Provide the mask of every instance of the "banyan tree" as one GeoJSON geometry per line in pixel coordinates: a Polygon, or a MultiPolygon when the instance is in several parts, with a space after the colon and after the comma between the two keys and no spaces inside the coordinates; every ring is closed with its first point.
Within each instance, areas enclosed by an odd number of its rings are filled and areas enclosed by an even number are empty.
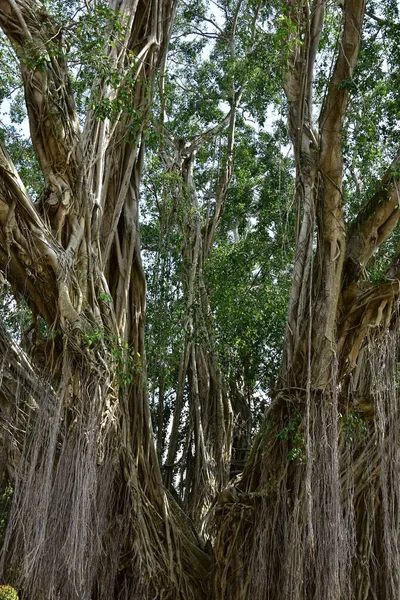
{"type": "MultiPolygon", "coordinates": [[[[91,599],[344,600],[398,599],[400,595],[400,421],[398,391],[400,260],[395,241],[399,216],[399,156],[395,150],[398,109],[395,80],[399,68],[396,41],[398,12],[397,2],[305,0],[211,2],[226,16],[225,24],[205,16],[205,3],[181,4],[196,24],[213,21],[217,52],[226,52],[227,96],[215,99],[220,118],[182,139],[168,120],[163,93],[168,94],[168,49],[178,4],[175,0],[119,0],[59,3],[48,0],[0,0],[1,42],[16,65],[26,108],[32,152],[29,167],[41,182],[36,193],[26,167],[3,134],[0,140],[0,274],[11,312],[23,304],[27,318],[17,332],[0,319],[0,359],[1,489],[7,489],[6,525],[1,521],[0,577],[33,600],[91,599]],[[233,427],[234,368],[225,379],[216,348],[219,341],[213,325],[218,316],[207,279],[209,266],[230,201],[234,203],[236,131],[250,126],[252,115],[265,111],[260,73],[265,66],[265,79],[274,78],[269,94],[279,97],[280,129],[285,118],[293,152],[293,170],[284,175],[294,179],[295,249],[287,322],[279,375],[268,391],[270,403],[241,475],[232,464],[232,440],[241,439],[233,427]],[[177,381],[167,383],[176,393],[168,423],[164,418],[165,377],[155,373],[160,401],[156,441],[148,401],[144,329],[146,290],[139,227],[139,201],[151,110],[157,86],[160,114],[151,125],[170,190],[171,218],[184,201],[190,208],[178,224],[176,239],[184,240],[177,254],[182,266],[176,286],[183,288],[177,381]],[[205,155],[217,135],[222,136],[217,175],[207,183],[208,199],[196,190],[196,154],[202,152],[203,179],[212,160],[205,155]],[[380,126],[390,143],[376,151],[376,166],[366,147],[380,126]],[[181,461],[182,498],[173,486],[182,445],[188,451],[181,461]],[[362,185],[366,169],[375,170],[375,185],[362,185]],[[184,424],[183,397],[189,398],[189,422],[184,424]],[[262,68],[262,44],[269,48],[262,68]]],[[[256,262],[260,270],[268,260],[261,253],[256,262]]],[[[246,417],[243,436],[248,440],[250,418],[246,417]]],[[[277,237],[277,228],[270,225],[268,235],[277,237]]],[[[240,468],[247,448],[240,446],[240,468]]],[[[245,401],[238,412],[250,414],[245,401]]],[[[165,353],[175,346],[166,339],[165,353]]]]}
{"type": "MultiPolygon", "coordinates": [[[[214,591],[219,599],[345,599],[397,598],[400,592],[399,569],[399,408],[398,383],[399,331],[398,310],[399,286],[398,256],[395,248],[383,274],[378,278],[372,277],[371,261],[395,230],[399,219],[398,156],[393,156],[383,176],[354,216],[350,208],[351,196],[344,186],[344,162],[345,140],[356,95],[364,92],[352,86],[369,72],[355,73],[358,59],[367,55],[371,31],[362,30],[366,17],[390,28],[390,20],[379,19],[370,5],[367,17],[365,0],[346,0],[332,7],[322,0],[307,2],[292,0],[283,3],[282,21],[286,22],[282,51],[288,54],[283,76],[283,85],[288,107],[288,126],[296,164],[295,198],[297,207],[296,251],[282,364],[263,427],[242,475],[216,512],[216,543],[217,573],[214,591]],[[315,79],[326,30],[334,24],[338,37],[331,66],[323,72],[326,83],[322,94],[317,92],[315,79]]],[[[356,181],[355,192],[359,191],[359,180],[350,163],[349,168],[356,181]]]]}
{"type": "MultiPolygon", "coordinates": [[[[21,350],[2,327],[1,334],[1,400],[3,413],[9,417],[12,434],[3,440],[4,457],[14,492],[3,547],[1,566],[4,580],[21,586],[30,598],[107,598],[186,597],[204,597],[205,574],[211,558],[201,550],[196,536],[175,504],[171,507],[163,487],[154,446],[146,396],[143,327],[145,304],[145,283],[141,261],[138,225],[138,196],[144,152],[143,137],[149,113],[156,71],[167,48],[176,6],[174,1],[116,1],[91,7],[107,17],[108,27],[93,62],[103,61],[103,67],[94,70],[84,118],[78,113],[67,58],[71,35],[42,3],[32,0],[6,0],[0,4],[0,25],[19,62],[32,144],[44,183],[41,195],[34,203],[2,141],[0,153],[0,268],[18,298],[25,298],[33,317],[21,350]],[[38,334],[39,323],[48,328],[44,337],[38,334]]],[[[79,13],[80,5],[65,8],[79,13]]]]}

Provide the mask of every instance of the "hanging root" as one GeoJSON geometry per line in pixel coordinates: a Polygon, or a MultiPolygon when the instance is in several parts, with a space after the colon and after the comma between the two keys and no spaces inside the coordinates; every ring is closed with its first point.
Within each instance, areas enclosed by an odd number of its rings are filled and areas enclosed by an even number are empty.
{"type": "Polygon", "coordinates": [[[397,384],[400,337],[395,324],[391,331],[374,340],[360,353],[357,366],[363,375],[342,381],[340,389],[333,371],[331,393],[312,391],[309,399],[300,393],[281,392],[268,411],[264,428],[238,485],[248,502],[234,501],[215,511],[216,542],[215,546],[216,562],[215,593],[219,600],[345,600],[350,599],[363,600],[381,598],[396,600],[400,597],[400,554],[399,535],[400,509],[400,414],[397,384]]]}
{"type": "Polygon", "coordinates": [[[199,600],[207,596],[211,558],[201,547],[189,525],[172,501],[150,477],[141,481],[139,465],[151,471],[155,470],[145,436],[138,428],[135,433],[136,446],[131,442],[132,422],[125,411],[130,392],[118,390],[108,376],[86,362],[84,352],[65,338],[58,382],[46,377],[41,379],[21,350],[14,352],[8,335],[3,349],[0,328],[0,363],[2,408],[0,415],[2,423],[6,423],[11,409],[16,419],[10,437],[16,439],[17,455],[11,478],[14,492],[1,555],[1,576],[33,600],[80,599],[89,597],[95,600],[143,600],[151,598],[199,600]],[[13,406],[10,391],[17,395],[19,403],[13,406]],[[138,455],[134,456],[133,447],[139,447],[138,455]],[[122,431],[131,433],[123,438],[122,431]]]}

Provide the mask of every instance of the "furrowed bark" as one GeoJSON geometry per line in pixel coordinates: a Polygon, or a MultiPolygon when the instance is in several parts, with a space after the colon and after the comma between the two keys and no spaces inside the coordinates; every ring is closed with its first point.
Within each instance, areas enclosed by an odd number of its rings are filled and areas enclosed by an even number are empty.
{"type": "Polygon", "coordinates": [[[318,171],[316,158],[319,144],[318,134],[312,120],[312,80],[315,58],[324,17],[325,3],[317,0],[310,7],[308,2],[303,5],[295,1],[288,2],[288,11],[294,27],[287,41],[288,45],[293,45],[293,51],[289,57],[289,68],[284,75],[284,88],[289,104],[289,131],[294,148],[296,163],[296,181],[295,185],[298,216],[296,247],[296,254],[288,315],[288,325],[285,338],[283,363],[286,377],[289,373],[300,343],[302,318],[307,308],[307,302],[311,272],[310,254],[315,218],[315,188],[318,171]],[[300,36],[304,37],[304,43],[300,43],[300,36]]]}

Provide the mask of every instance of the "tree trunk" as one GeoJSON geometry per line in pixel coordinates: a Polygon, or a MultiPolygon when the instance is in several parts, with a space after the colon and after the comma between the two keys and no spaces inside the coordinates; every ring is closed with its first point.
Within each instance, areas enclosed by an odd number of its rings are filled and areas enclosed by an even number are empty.
{"type": "MultiPolygon", "coordinates": [[[[18,408],[17,428],[24,419],[25,438],[20,442],[13,501],[1,557],[2,575],[22,588],[31,599],[68,598],[145,598],[156,592],[166,598],[204,598],[209,557],[198,547],[197,537],[164,492],[153,440],[145,387],[146,371],[143,332],[145,305],[145,281],[141,263],[138,218],[138,194],[144,153],[143,134],[146,127],[155,73],[168,41],[176,4],[168,0],[111,2],[110,8],[123,15],[124,39],[107,49],[110,66],[125,74],[116,88],[101,78],[93,83],[93,98],[122,106],[116,118],[99,120],[92,109],[81,132],[69,82],[62,31],[39,2],[3,0],[0,4],[0,23],[20,60],[33,146],[46,184],[39,205],[32,203],[4,147],[0,151],[0,266],[16,291],[26,297],[35,318],[43,316],[50,329],[45,351],[40,357],[34,344],[31,349],[32,359],[18,360],[8,353],[5,365],[12,372],[19,368],[18,380],[24,388],[31,372],[45,381],[43,389],[32,389],[28,403],[22,395],[18,408]],[[129,106],[122,104],[128,88],[129,106]]],[[[2,392],[12,407],[10,389],[2,385],[2,392]]]]}
{"type": "MultiPolygon", "coordinates": [[[[224,394],[212,327],[213,318],[205,285],[205,264],[209,251],[206,246],[211,245],[219,215],[203,219],[195,187],[193,172],[196,152],[211,133],[217,133],[218,126],[182,148],[175,148],[177,155],[172,169],[181,173],[180,197],[176,202],[181,202],[186,196],[189,200],[188,213],[180,224],[184,236],[184,247],[182,257],[182,281],[184,293],[183,327],[185,334],[181,356],[172,426],[164,472],[165,486],[170,489],[178,452],[180,423],[184,406],[185,385],[188,384],[189,422],[184,442],[184,453],[181,459],[180,476],[184,481],[185,492],[183,500],[184,509],[198,527],[217,492],[228,483],[232,438],[232,409],[228,396],[224,394]]],[[[230,143],[227,162],[221,169],[221,178],[226,178],[226,184],[219,183],[216,193],[219,214],[222,213],[230,178],[235,122],[235,109],[230,118],[230,143]]]]}
{"type": "Polygon", "coordinates": [[[398,521],[399,515],[399,417],[397,385],[398,321],[395,307],[399,293],[396,258],[383,285],[359,283],[361,272],[374,251],[390,234],[398,220],[398,195],[392,167],[384,177],[380,188],[353,223],[345,228],[342,191],[343,163],[341,143],[348,98],[346,82],[350,80],[358,57],[365,4],[364,0],[347,0],[344,4],[340,45],[317,125],[313,121],[312,81],[317,50],[324,21],[325,1],[301,2],[294,0],[287,2],[289,63],[283,82],[289,105],[289,124],[296,162],[296,194],[301,221],[297,229],[297,248],[283,360],[279,380],[262,430],[241,478],[229,495],[221,495],[215,511],[217,529],[215,594],[218,599],[346,599],[398,598],[400,593],[398,521]]]}

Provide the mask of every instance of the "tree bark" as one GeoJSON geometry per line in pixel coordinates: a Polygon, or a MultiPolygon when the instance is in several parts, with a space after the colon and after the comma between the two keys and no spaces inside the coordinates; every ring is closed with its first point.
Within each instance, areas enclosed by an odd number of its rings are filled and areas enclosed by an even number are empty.
{"type": "MultiPolygon", "coordinates": [[[[44,393],[32,390],[34,406],[18,405],[17,428],[26,411],[28,421],[15,475],[13,501],[1,559],[2,573],[33,598],[145,598],[156,590],[166,598],[204,598],[209,557],[199,548],[197,539],[163,489],[153,438],[144,382],[146,374],[143,328],[145,309],[145,281],[140,256],[138,197],[144,151],[143,133],[146,127],[155,73],[167,46],[176,3],[168,0],[113,2],[109,6],[123,15],[124,39],[107,50],[110,67],[121,69],[121,81],[129,81],[130,104],[111,119],[99,120],[92,109],[81,132],[70,83],[62,30],[41,4],[32,0],[3,0],[0,5],[0,24],[19,58],[33,146],[46,184],[39,204],[32,203],[4,147],[0,150],[0,266],[15,289],[26,299],[35,316],[43,317],[53,333],[47,341],[47,353],[36,361],[34,345],[31,349],[33,363],[27,362],[18,378],[24,386],[30,372],[49,381],[44,393]]],[[[124,91],[123,84],[115,88],[100,78],[94,82],[92,96],[100,102],[118,100],[124,91]]],[[[15,355],[5,360],[7,369],[22,365],[15,355]]],[[[12,388],[2,385],[2,392],[12,407],[12,388]]]]}
{"type": "Polygon", "coordinates": [[[360,274],[377,247],[387,239],[398,220],[397,180],[391,168],[383,178],[381,187],[350,226],[345,226],[342,187],[343,172],[342,135],[348,100],[348,86],[358,57],[365,6],[364,0],[348,0],[344,3],[337,55],[317,124],[313,118],[312,78],[326,7],[325,1],[287,2],[289,63],[283,82],[289,105],[289,126],[296,162],[296,196],[298,208],[297,249],[281,373],[264,424],[243,474],[229,495],[222,495],[214,508],[217,529],[215,595],[222,599],[286,599],[397,598],[399,594],[398,565],[400,549],[396,523],[398,518],[398,393],[397,389],[398,325],[396,306],[399,293],[396,255],[383,284],[360,282],[360,274]]]}

